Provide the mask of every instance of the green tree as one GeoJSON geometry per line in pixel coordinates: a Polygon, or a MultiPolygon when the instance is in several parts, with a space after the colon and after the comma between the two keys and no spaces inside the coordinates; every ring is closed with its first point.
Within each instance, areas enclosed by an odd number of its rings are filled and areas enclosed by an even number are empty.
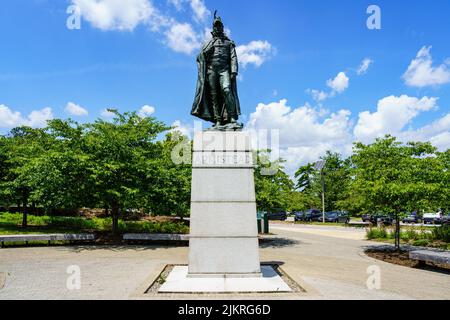
{"type": "Polygon", "coordinates": [[[275,209],[287,210],[289,206],[289,195],[293,188],[293,183],[289,176],[283,171],[283,160],[272,161],[270,158],[270,151],[259,151],[258,156],[257,165],[255,169],[255,178],[256,200],[258,208],[265,211],[270,212],[275,209]]]}
{"type": "Polygon", "coordinates": [[[3,205],[9,205],[9,202],[5,191],[5,187],[4,185],[6,181],[9,170],[9,165],[7,161],[7,137],[5,136],[0,135],[0,206],[3,205]]]}
{"type": "Polygon", "coordinates": [[[96,205],[96,194],[91,176],[92,172],[90,165],[91,156],[86,151],[86,137],[87,131],[85,126],[71,120],[51,120],[45,130],[51,142],[46,151],[36,158],[34,164],[34,170],[30,176],[33,186],[32,198],[44,208],[48,211],[52,209],[77,209],[84,206],[96,205]]]}
{"type": "Polygon", "coordinates": [[[182,218],[188,215],[190,210],[192,166],[188,163],[178,163],[177,159],[173,159],[177,150],[177,146],[183,146],[184,152],[188,152],[187,158],[190,159],[192,146],[190,141],[186,137],[182,136],[177,132],[174,133],[169,133],[164,140],[157,143],[157,145],[160,149],[161,155],[156,161],[153,167],[155,171],[149,177],[148,186],[151,186],[151,190],[148,189],[145,207],[151,212],[160,215],[170,216],[174,215],[182,218]]]}
{"type": "MultiPolygon", "coordinates": [[[[26,227],[28,223],[27,219],[31,195],[34,190],[34,185],[32,177],[36,169],[36,162],[39,157],[45,153],[51,143],[50,142],[47,135],[43,129],[34,129],[27,127],[20,127],[12,130],[10,136],[4,141],[3,146],[4,155],[8,168],[6,174],[1,183],[3,197],[9,198],[9,201],[17,203],[19,207],[22,206],[23,214],[22,226],[26,227]]],[[[35,206],[34,200],[31,206],[35,206]]]]}
{"type": "Polygon", "coordinates": [[[158,135],[169,129],[161,122],[152,117],[142,118],[135,112],[121,114],[114,110],[109,110],[116,115],[111,122],[100,120],[86,126],[87,130],[85,152],[89,157],[91,177],[95,187],[98,198],[101,202],[111,208],[113,223],[113,233],[118,234],[118,220],[121,211],[131,208],[138,208],[148,192],[152,192],[153,184],[159,171],[157,169],[161,155],[161,149],[155,142],[158,135]]]}
{"type": "Polygon", "coordinates": [[[343,159],[340,154],[328,151],[325,156],[320,158],[325,162],[322,173],[315,169],[315,164],[308,164],[299,168],[295,175],[297,180],[296,189],[300,191],[309,198],[315,200],[310,202],[313,207],[321,207],[322,199],[322,178],[324,179],[325,193],[325,211],[342,210],[347,210],[345,202],[343,202],[349,189],[351,169],[351,163],[350,159],[343,159]]]}
{"type": "Polygon", "coordinates": [[[395,216],[396,220],[396,248],[400,249],[400,228],[399,221],[403,212],[438,206],[444,199],[443,194],[449,191],[448,187],[443,180],[445,165],[442,164],[441,157],[437,156],[437,150],[429,143],[409,143],[405,145],[392,136],[377,139],[371,146],[360,143],[355,144],[354,153],[352,160],[355,166],[352,187],[362,195],[366,202],[368,207],[377,212],[382,212],[395,216]]]}
{"type": "Polygon", "coordinates": [[[320,205],[320,199],[319,199],[308,194],[307,193],[294,190],[290,191],[292,192],[287,193],[287,203],[288,207],[287,208],[289,212],[298,212],[307,210],[311,208],[319,207],[320,205]]]}
{"type": "Polygon", "coordinates": [[[301,190],[302,191],[307,190],[311,188],[313,182],[312,180],[315,175],[317,175],[317,171],[315,169],[314,164],[310,164],[312,163],[306,165],[299,168],[295,174],[295,178],[297,182],[295,186],[297,190],[301,190]]]}

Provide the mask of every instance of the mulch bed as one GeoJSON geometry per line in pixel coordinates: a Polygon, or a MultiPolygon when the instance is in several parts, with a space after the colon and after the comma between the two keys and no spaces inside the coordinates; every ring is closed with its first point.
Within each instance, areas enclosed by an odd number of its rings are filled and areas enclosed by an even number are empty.
{"type": "Polygon", "coordinates": [[[398,251],[391,249],[381,248],[383,249],[369,249],[365,251],[366,255],[375,259],[390,263],[412,268],[417,268],[448,273],[450,273],[450,270],[447,266],[430,263],[422,263],[418,261],[409,258],[409,251],[405,250],[398,251]]]}
{"type": "Polygon", "coordinates": [[[418,261],[413,260],[409,259],[409,251],[399,251],[383,249],[370,249],[365,252],[368,256],[376,259],[391,263],[408,267],[415,268],[419,267],[418,261]]]}

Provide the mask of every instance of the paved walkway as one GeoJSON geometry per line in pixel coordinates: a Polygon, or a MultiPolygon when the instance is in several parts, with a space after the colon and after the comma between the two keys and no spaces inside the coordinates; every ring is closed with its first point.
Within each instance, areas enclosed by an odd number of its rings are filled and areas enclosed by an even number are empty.
{"type": "MultiPolygon", "coordinates": [[[[206,296],[212,299],[383,299],[450,299],[450,274],[408,268],[377,261],[362,254],[363,247],[377,244],[359,239],[362,231],[355,229],[337,230],[319,226],[315,228],[306,226],[272,225],[272,232],[276,233],[272,240],[263,242],[261,246],[261,261],[266,262],[278,262],[286,273],[308,292],[294,295],[236,296],[232,297],[218,296],[206,296]],[[366,283],[369,276],[367,272],[369,267],[380,270],[381,290],[368,290],[366,283]]],[[[5,299],[133,299],[182,298],[194,299],[195,296],[162,296],[143,295],[144,292],[167,264],[187,264],[188,247],[158,247],[128,246],[126,247],[56,247],[0,249],[0,300],[5,299]],[[79,266],[81,273],[81,290],[68,290],[66,284],[68,277],[67,268],[73,265],[79,266]]]]}

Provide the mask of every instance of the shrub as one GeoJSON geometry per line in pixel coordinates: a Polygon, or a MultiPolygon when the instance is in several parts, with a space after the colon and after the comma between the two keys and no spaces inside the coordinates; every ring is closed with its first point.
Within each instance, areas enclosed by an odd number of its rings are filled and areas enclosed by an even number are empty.
{"type": "Polygon", "coordinates": [[[440,227],[438,227],[433,230],[433,235],[436,240],[440,240],[448,243],[449,241],[450,243],[450,225],[443,225],[440,227]]]}
{"type": "Polygon", "coordinates": [[[366,236],[368,240],[379,239],[386,239],[388,236],[388,234],[385,228],[372,228],[368,230],[366,236]]]}
{"type": "MultiPolygon", "coordinates": [[[[28,218],[29,225],[44,227],[54,227],[64,229],[102,231],[110,232],[112,228],[112,218],[103,218],[93,217],[92,219],[88,219],[80,217],[63,217],[37,216],[29,215],[28,218]]],[[[127,221],[119,220],[119,232],[124,233],[168,233],[185,234],[189,233],[189,227],[181,222],[173,222],[169,221],[165,222],[145,221],[127,221]]],[[[0,213],[0,223],[5,225],[17,226],[22,224],[22,214],[0,213]]]]}
{"type": "Polygon", "coordinates": [[[76,217],[49,217],[47,226],[75,229],[88,229],[92,230],[96,229],[96,225],[94,221],[92,220],[76,217]]]}
{"type": "Polygon", "coordinates": [[[419,239],[421,240],[416,240],[411,244],[414,246],[420,246],[425,247],[429,246],[430,242],[429,240],[425,239],[419,239]]]}

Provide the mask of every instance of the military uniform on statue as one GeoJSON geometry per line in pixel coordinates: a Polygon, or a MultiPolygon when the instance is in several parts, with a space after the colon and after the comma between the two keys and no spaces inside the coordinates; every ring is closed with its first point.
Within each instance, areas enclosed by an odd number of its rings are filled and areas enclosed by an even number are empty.
{"type": "Polygon", "coordinates": [[[224,26],[221,19],[215,12],[213,25],[212,38],[203,47],[197,59],[199,72],[196,95],[191,114],[206,121],[214,123],[212,130],[227,131],[231,131],[242,130],[243,124],[236,123],[241,113],[237,89],[238,62],[235,43],[228,38],[224,32],[224,26]]]}

